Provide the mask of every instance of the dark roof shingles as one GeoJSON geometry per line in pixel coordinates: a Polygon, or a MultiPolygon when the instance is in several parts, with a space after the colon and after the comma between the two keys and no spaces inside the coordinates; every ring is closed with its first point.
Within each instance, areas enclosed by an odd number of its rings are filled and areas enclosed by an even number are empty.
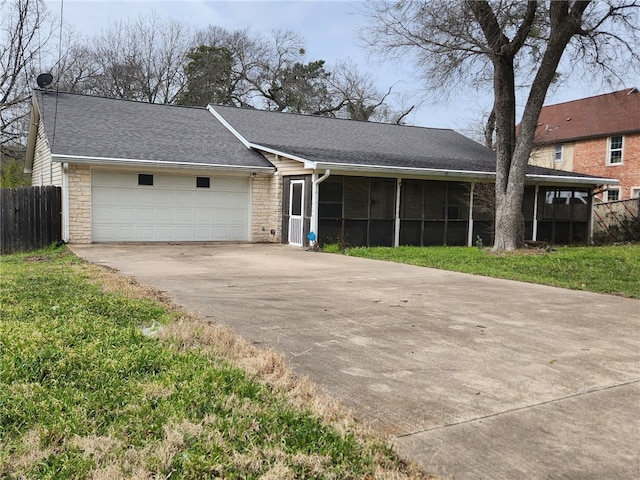
{"type": "Polygon", "coordinates": [[[42,117],[53,154],[116,159],[126,159],[193,164],[226,165],[249,167],[271,167],[270,163],[260,154],[245,147],[204,108],[191,108],[65,93],[54,94],[37,91],[36,95],[42,117]]]}

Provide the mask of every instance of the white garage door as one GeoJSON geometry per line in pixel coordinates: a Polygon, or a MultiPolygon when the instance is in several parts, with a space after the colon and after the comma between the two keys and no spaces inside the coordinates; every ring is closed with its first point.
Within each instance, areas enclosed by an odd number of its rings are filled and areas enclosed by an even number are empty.
{"type": "Polygon", "coordinates": [[[92,241],[97,242],[205,241],[249,241],[249,178],[146,173],[94,171],[92,173],[92,241]]]}

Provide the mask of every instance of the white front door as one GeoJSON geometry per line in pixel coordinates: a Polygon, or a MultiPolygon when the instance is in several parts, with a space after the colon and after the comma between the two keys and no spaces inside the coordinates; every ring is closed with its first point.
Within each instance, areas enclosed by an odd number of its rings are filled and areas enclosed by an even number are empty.
{"type": "Polygon", "coordinates": [[[290,184],[289,207],[289,227],[288,240],[289,244],[297,246],[303,246],[304,208],[304,180],[292,180],[290,184]]]}

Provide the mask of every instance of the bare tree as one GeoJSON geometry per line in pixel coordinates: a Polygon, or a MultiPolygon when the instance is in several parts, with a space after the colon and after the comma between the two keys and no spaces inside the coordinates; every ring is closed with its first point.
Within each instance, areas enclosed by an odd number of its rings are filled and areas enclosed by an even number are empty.
{"type": "Polygon", "coordinates": [[[3,0],[0,5],[0,147],[12,143],[23,143],[25,129],[23,124],[29,112],[29,101],[42,56],[45,55],[44,47],[55,30],[42,0],[3,0]]]}
{"type": "Polygon", "coordinates": [[[495,114],[496,178],[495,190],[496,204],[494,250],[512,250],[522,245],[522,207],[526,166],[532,149],[537,120],[549,87],[558,77],[558,72],[564,53],[568,72],[582,65],[597,68],[598,73],[615,76],[618,65],[638,65],[639,28],[638,21],[638,2],[634,0],[523,2],[514,0],[477,1],[461,0],[432,0],[426,1],[369,2],[366,12],[370,19],[369,29],[363,38],[375,49],[386,54],[412,54],[427,86],[441,91],[466,85],[477,87],[491,84],[494,96],[493,110],[495,114]],[[525,97],[519,132],[516,136],[516,117],[517,93],[525,97]]]}
{"type": "Polygon", "coordinates": [[[112,24],[104,30],[94,39],[91,49],[97,70],[88,86],[90,93],[119,98],[131,99],[153,103],[173,103],[183,89],[186,81],[183,69],[186,62],[186,55],[192,45],[192,34],[188,26],[182,22],[175,20],[162,21],[154,11],[135,20],[121,21],[112,24]]]}

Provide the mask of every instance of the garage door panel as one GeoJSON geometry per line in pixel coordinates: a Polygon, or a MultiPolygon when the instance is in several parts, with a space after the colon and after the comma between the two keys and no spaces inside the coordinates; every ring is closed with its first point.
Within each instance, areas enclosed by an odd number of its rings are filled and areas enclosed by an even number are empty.
{"type": "Polygon", "coordinates": [[[162,224],[170,223],[174,223],[176,219],[175,216],[175,211],[172,209],[164,208],[160,208],[156,210],[156,216],[157,224],[161,225],[162,224]]]}
{"type": "Polygon", "coordinates": [[[147,222],[153,222],[156,218],[155,212],[158,210],[151,208],[139,208],[135,210],[137,214],[136,219],[137,221],[142,223],[147,222]]]}
{"type": "Polygon", "coordinates": [[[176,205],[176,195],[174,191],[163,190],[160,194],[156,196],[156,205],[161,206],[172,207],[176,205]]]}
{"type": "Polygon", "coordinates": [[[123,223],[121,222],[133,223],[136,219],[136,210],[133,208],[119,208],[115,207],[116,211],[116,222],[123,223]]]}
{"type": "Polygon", "coordinates": [[[173,226],[157,226],[156,229],[156,236],[158,239],[158,241],[170,241],[175,240],[175,232],[173,226]]]}
{"type": "Polygon", "coordinates": [[[153,186],[139,186],[137,172],[120,172],[92,171],[92,231],[93,241],[222,241],[249,240],[249,178],[217,177],[211,176],[210,188],[197,188],[195,175],[178,175],[154,174],[153,186]]]}

